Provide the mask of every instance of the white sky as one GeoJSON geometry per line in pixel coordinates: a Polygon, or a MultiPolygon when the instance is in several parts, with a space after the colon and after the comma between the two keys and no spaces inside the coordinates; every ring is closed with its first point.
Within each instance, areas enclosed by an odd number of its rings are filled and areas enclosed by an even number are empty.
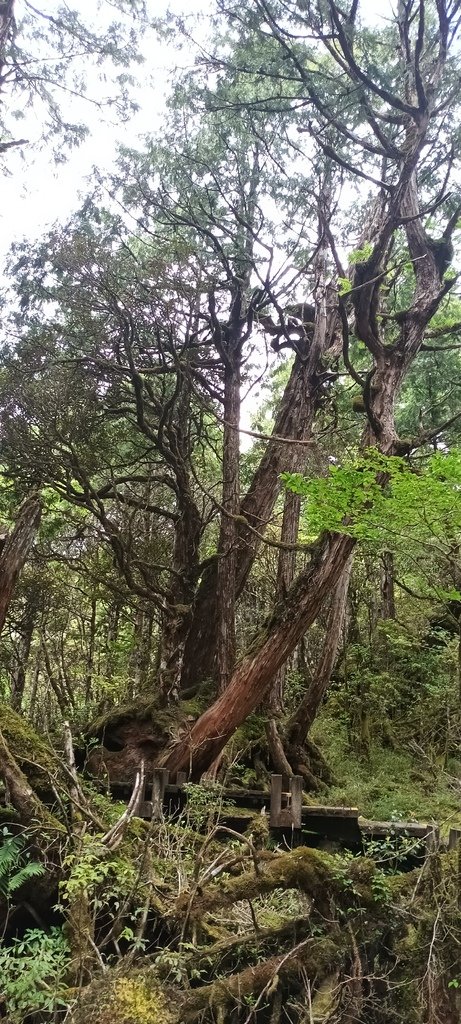
{"type": "MultiPolygon", "coordinates": [[[[126,124],[104,122],[99,111],[90,103],[68,104],[67,113],[70,120],[82,120],[89,126],[90,136],[63,164],[56,164],[46,143],[38,152],[33,142],[41,132],[34,111],[25,111],[25,119],[18,124],[18,135],[31,139],[30,145],[23,147],[22,152],[11,150],[7,156],[8,174],[3,177],[0,204],[0,277],[11,244],[24,238],[32,240],[39,239],[55,221],[67,219],[88,190],[87,185],[94,165],[104,172],[113,166],[118,143],[141,146],[140,137],[159,127],[164,111],[169,76],[177,64],[183,66],[193,59],[193,50],[184,49],[179,52],[156,38],[151,31],[141,44],[146,63],[132,70],[141,83],[133,95],[141,110],[126,124]]],[[[213,6],[210,0],[146,0],[150,15],[159,18],[169,9],[178,14],[204,13],[213,6]]],[[[366,20],[374,21],[390,12],[389,0],[367,0],[366,20]]],[[[257,396],[253,391],[243,406],[242,427],[248,429],[257,405],[257,396]]],[[[80,12],[82,19],[92,19],[95,8],[92,0],[74,0],[72,5],[80,12]]],[[[39,9],[46,14],[54,9],[53,0],[40,0],[39,9]]],[[[242,449],[249,447],[250,439],[242,435],[242,449]]],[[[21,10],[21,0],[16,0],[18,17],[21,10]]],[[[98,96],[97,81],[92,95],[98,96]]],[[[65,96],[60,100],[66,113],[65,96]]],[[[112,18],[118,13],[108,8],[112,18]]],[[[3,102],[9,102],[6,94],[3,102]]],[[[90,79],[89,96],[92,91],[90,79]]]]}
{"type": "MultiPolygon", "coordinates": [[[[78,195],[86,192],[86,181],[95,165],[104,171],[113,165],[118,141],[135,146],[140,136],[158,127],[164,110],[168,76],[175,67],[176,62],[185,63],[189,57],[187,51],[178,52],[161,42],[150,32],[141,46],[146,59],[140,69],[133,68],[141,83],[134,96],[141,109],[128,124],[104,123],[98,111],[89,104],[79,104],[78,111],[70,111],[69,116],[79,117],[87,123],[91,132],[89,139],[72,154],[65,164],[56,165],[46,145],[37,154],[33,142],[39,131],[39,127],[31,114],[17,126],[20,134],[32,140],[30,145],[23,147],[22,153],[10,151],[7,158],[9,176],[3,177],[0,205],[0,266],[13,240],[24,238],[38,238],[55,219],[65,219],[78,204],[78,195]]],[[[161,17],[168,8],[178,14],[204,13],[212,5],[210,0],[146,0],[150,16],[161,17]]],[[[362,12],[365,22],[387,17],[391,10],[390,0],[367,0],[362,12]]],[[[92,18],[94,7],[92,0],[74,0],[72,6],[79,10],[83,19],[92,18]]],[[[53,2],[42,0],[39,6],[44,13],[54,8],[53,2]]],[[[19,18],[21,13],[21,0],[15,0],[19,18]]],[[[6,94],[3,102],[9,102],[6,94]]],[[[65,96],[61,100],[65,107],[65,96]]]]}
{"type": "MultiPolygon", "coordinates": [[[[87,181],[95,165],[102,170],[110,169],[114,162],[118,143],[136,146],[140,136],[154,130],[159,126],[164,109],[168,77],[178,61],[182,64],[188,57],[183,53],[179,54],[158,40],[152,31],[140,44],[146,63],[131,70],[141,83],[134,93],[134,98],[141,110],[127,123],[111,123],[103,120],[99,111],[90,103],[66,104],[65,95],[59,101],[70,120],[80,119],[90,127],[90,137],[61,164],[57,165],[45,143],[38,153],[33,143],[41,130],[34,113],[26,110],[25,119],[18,123],[18,135],[32,140],[21,151],[9,150],[6,163],[8,173],[3,178],[0,205],[0,260],[2,264],[12,242],[25,237],[32,239],[39,238],[56,219],[65,219],[78,205],[78,193],[85,194],[87,181]]],[[[193,14],[206,6],[202,0],[148,0],[151,15],[161,16],[169,6],[174,11],[193,14]]],[[[87,0],[74,0],[72,6],[79,11],[83,21],[87,15],[91,19],[93,5],[87,0]]],[[[49,0],[42,0],[38,7],[44,12],[51,11],[55,5],[49,0]]],[[[89,96],[99,94],[96,80],[93,88],[88,89],[89,96]]],[[[16,6],[20,13],[20,0],[16,6]]],[[[9,102],[6,94],[3,102],[9,102]]]]}

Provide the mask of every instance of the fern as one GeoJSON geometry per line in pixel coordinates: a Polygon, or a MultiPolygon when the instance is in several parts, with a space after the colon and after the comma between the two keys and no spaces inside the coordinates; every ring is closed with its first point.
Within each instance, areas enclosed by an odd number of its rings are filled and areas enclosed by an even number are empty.
{"type": "Polygon", "coordinates": [[[8,899],[29,879],[43,875],[44,871],[43,865],[36,861],[28,860],[28,854],[23,851],[27,840],[24,834],[13,836],[5,826],[2,831],[1,836],[2,842],[0,846],[0,895],[8,899]]]}

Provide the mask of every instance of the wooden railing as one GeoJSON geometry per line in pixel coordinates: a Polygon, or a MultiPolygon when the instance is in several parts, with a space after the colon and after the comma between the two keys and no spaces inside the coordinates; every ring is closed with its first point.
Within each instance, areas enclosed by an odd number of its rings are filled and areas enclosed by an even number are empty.
{"type": "MultiPolygon", "coordinates": [[[[234,828],[237,822],[242,830],[250,821],[256,811],[269,812],[269,825],[272,832],[283,837],[294,845],[300,842],[309,844],[309,836],[335,841],[346,846],[362,849],[365,840],[384,840],[389,836],[395,837],[402,836],[415,839],[415,845],[425,850],[427,854],[440,847],[440,835],[438,826],[433,823],[396,821],[384,822],[359,820],[359,812],[357,807],[333,807],[325,805],[303,805],[303,779],[299,776],[284,777],[274,774],[271,778],[270,794],[261,790],[242,790],[224,789],[223,798],[227,806],[219,818],[223,823],[232,821],[234,828]],[[233,818],[231,804],[241,809],[248,809],[248,820],[240,813],[233,818]]],[[[188,778],[185,772],[178,773],[172,782],[168,770],[156,769],[146,785],[137,813],[139,817],[156,821],[161,819],[165,810],[179,810],[187,804],[187,792],[183,790],[188,778]]],[[[461,839],[461,829],[451,828],[447,848],[454,849],[461,839]]]]}

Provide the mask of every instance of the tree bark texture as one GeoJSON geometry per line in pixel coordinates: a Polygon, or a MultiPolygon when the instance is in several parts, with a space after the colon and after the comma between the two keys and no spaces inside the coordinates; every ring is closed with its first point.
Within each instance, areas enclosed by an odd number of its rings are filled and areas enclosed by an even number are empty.
{"type": "Polygon", "coordinates": [[[277,671],[294,649],[303,634],[315,619],[327,595],[340,577],[355,543],[353,538],[336,534],[325,534],[314,547],[310,563],[294,583],[284,603],[279,604],[255,641],[252,650],[240,661],[226,690],[198,720],[172,751],[165,755],[161,763],[172,772],[182,770],[191,771],[193,779],[199,777],[221,751],[235,730],[265,698],[277,671]]]}
{"type": "Polygon", "coordinates": [[[175,523],[175,536],[171,577],[163,620],[160,653],[160,661],[158,677],[161,695],[166,700],[176,700],[178,696],[184,656],[184,646],[190,627],[193,603],[196,586],[201,528],[201,520],[198,510],[187,489],[184,487],[180,504],[180,513],[175,523]]]}
{"type": "Polygon", "coordinates": [[[26,674],[34,629],[36,625],[40,599],[39,587],[35,585],[27,594],[24,613],[18,627],[19,639],[15,652],[12,669],[11,690],[11,705],[15,711],[20,711],[25,688],[26,674]]]}
{"type": "Polygon", "coordinates": [[[0,558],[0,632],[3,627],[7,613],[18,577],[26,561],[33,543],[40,522],[41,512],[41,500],[39,494],[33,493],[23,502],[18,512],[16,522],[12,531],[6,538],[0,558]]]}
{"type": "Polygon", "coordinates": [[[219,693],[225,689],[234,668],[236,653],[235,618],[237,559],[237,519],[240,504],[239,461],[240,381],[239,352],[236,358],[225,366],[224,399],[223,474],[221,519],[218,546],[216,599],[216,671],[219,693]]]}
{"type": "Polygon", "coordinates": [[[395,619],[396,615],[394,577],[394,560],[393,553],[389,551],[384,551],[381,556],[381,608],[380,610],[381,618],[385,620],[395,619]]]}
{"type": "MultiPolygon", "coordinates": [[[[308,446],[303,443],[309,440],[316,410],[321,397],[316,385],[312,384],[312,373],[306,361],[297,354],[276,418],[272,434],[247,492],[240,504],[239,515],[248,521],[249,526],[239,523],[236,574],[236,595],[241,594],[261,544],[261,538],[271,517],[280,488],[280,474],[284,472],[298,472],[304,468],[308,446]]],[[[195,600],[191,624],[186,643],[181,684],[181,689],[188,689],[211,677],[214,657],[216,630],[216,596],[218,565],[215,559],[204,571],[195,600]]]]}
{"type": "MultiPolygon", "coordinates": [[[[427,115],[419,116],[408,131],[407,143],[400,163],[398,179],[390,195],[380,195],[371,209],[369,221],[364,230],[372,247],[371,257],[354,268],[352,296],[356,335],[364,342],[373,360],[373,366],[364,383],[363,391],[368,423],[362,438],[362,448],[376,447],[385,455],[402,454],[402,445],[395,426],[395,403],[401,384],[423,342],[425,329],[451,285],[442,279],[431,243],[422,226],[415,169],[425,141],[429,123],[427,115]],[[394,346],[386,346],[379,317],[381,281],[388,262],[393,234],[403,219],[414,273],[414,290],[408,308],[399,315],[400,334],[394,346]]],[[[235,730],[265,698],[275,674],[290,655],[343,573],[355,544],[354,539],[346,535],[328,534],[317,541],[310,564],[296,579],[283,607],[278,606],[251,651],[239,663],[225,693],[199,718],[190,731],[163,760],[169,770],[191,770],[194,777],[199,777],[219,753],[235,730]]],[[[312,384],[312,362],[317,354],[309,352],[308,363],[311,374],[308,379],[312,384]]],[[[309,430],[312,422],[312,396],[308,418],[309,430]]],[[[342,318],[345,347],[347,325],[342,318]]]]}

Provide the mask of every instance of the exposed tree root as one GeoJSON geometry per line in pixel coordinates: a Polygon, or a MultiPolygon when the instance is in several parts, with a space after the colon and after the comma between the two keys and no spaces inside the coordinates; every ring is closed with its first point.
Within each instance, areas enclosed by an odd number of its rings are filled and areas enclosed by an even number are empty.
{"type": "Polygon", "coordinates": [[[193,991],[183,1007],[182,1018],[186,1024],[192,1024],[197,1020],[199,1011],[230,1008],[249,997],[258,998],[263,993],[267,997],[276,992],[278,986],[294,979],[302,979],[305,972],[317,982],[330,973],[333,965],[341,960],[344,954],[343,940],[338,938],[334,940],[328,937],[315,939],[311,937],[303,941],[283,955],[274,956],[255,966],[248,967],[238,973],[193,991]]]}

